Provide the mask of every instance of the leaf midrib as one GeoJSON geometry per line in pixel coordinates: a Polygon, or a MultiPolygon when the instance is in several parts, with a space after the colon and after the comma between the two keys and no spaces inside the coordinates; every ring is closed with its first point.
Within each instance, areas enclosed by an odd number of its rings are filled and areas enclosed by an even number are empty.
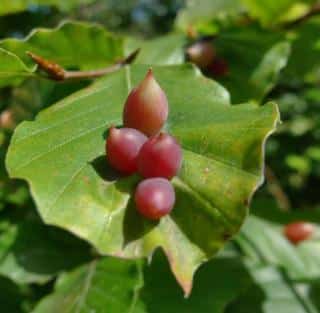
{"type": "Polygon", "coordinates": [[[84,285],[79,297],[80,297],[80,299],[76,308],[76,311],[74,312],[79,313],[81,310],[83,305],[85,304],[86,300],[93,277],[94,276],[97,264],[97,261],[93,261],[89,266],[89,267],[86,278],[85,279],[84,285]]]}

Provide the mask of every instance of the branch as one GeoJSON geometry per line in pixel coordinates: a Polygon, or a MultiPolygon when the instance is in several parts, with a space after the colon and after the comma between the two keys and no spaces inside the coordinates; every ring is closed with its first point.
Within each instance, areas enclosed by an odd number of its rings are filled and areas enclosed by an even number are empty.
{"type": "Polygon", "coordinates": [[[284,25],[285,28],[290,28],[296,26],[314,16],[320,14],[320,3],[317,3],[313,5],[310,10],[303,15],[298,18],[295,20],[289,22],[285,24],[284,25]]]}
{"type": "Polygon", "coordinates": [[[278,179],[271,168],[270,167],[266,165],[265,170],[265,172],[266,184],[269,191],[273,196],[276,199],[277,203],[282,210],[287,211],[291,208],[291,204],[289,199],[288,197],[282,188],[278,179]]]}
{"type": "Polygon", "coordinates": [[[125,58],[120,60],[114,64],[105,68],[95,70],[83,71],[70,71],[66,70],[58,64],[52,61],[47,60],[42,57],[31,52],[26,52],[38,66],[43,71],[48,74],[47,78],[58,81],[74,80],[79,79],[90,79],[100,77],[118,70],[124,66],[130,64],[134,61],[140,50],[141,49],[137,49],[125,58]]]}

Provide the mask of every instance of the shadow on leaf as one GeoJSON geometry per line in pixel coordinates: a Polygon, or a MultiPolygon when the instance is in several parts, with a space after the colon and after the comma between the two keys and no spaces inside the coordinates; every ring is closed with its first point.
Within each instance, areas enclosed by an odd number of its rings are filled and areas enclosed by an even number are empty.
{"type": "Polygon", "coordinates": [[[198,197],[194,196],[191,192],[184,188],[179,184],[175,184],[176,200],[175,206],[170,215],[179,228],[192,243],[200,247],[203,251],[207,251],[209,257],[219,250],[235,231],[230,225],[225,222],[220,213],[216,208],[212,207],[205,201],[198,197]],[[210,241],[208,238],[208,234],[210,234],[210,241]],[[203,210],[200,208],[206,208],[203,210]]]}
{"type": "Polygon", "coordinates": [[[123,175],[118,171],[112,168],[108,163],[105,155],[101,155],[90,162],[96,173],[105,181],[106,181],[110,182],[115,181],[120,179],[126,177],[123,175]]]}
{"type": "Polygon", "coordinates": [[[125,215],[123,221],[124,248],[131,243],[135,241],[140,239],[153,229],[158,223],[146,219],[137,212],[133,198],[134,192],[137,185],[142,179],[138,175],[134,175],[126,176],[111,167],[108,163],[105,154],[96,158],[92,161],[90,163],[100,178],[107,182],[113,182],[116,189],[122,193],[129,194],[130,196],[125,211],[125,215]]]}
{"type": "MultiPolygon", "coordinates": [[[[140,296],[149,313],[154,313],[197,312],[201,313],[218,312],[224,312],[226,304],[233,300],[236,296],[244,292],[254,284],[250,272],[238,257],[220,257],[210,261],[204,265],[200,267],[194,278],[193,290],[189,298],[185,298],[174,277],[171,275],[168,261],[163,252],[158,249],[154,254],[151,265],[144,268],[144,283],[145,287],[140,291],[140,296]],[[167,301],[159,301],[159,299],[167,299],[167,301]]],[[[261,301],[257,307],[258,308],[263,299],[263,292],[258,300],[261,301]]],[[[262,311],[258,310],[253,312],[258,313],[262,311]]],[[[262,292],[259,288],[257,294],[262,292]]]]}
{"type": "Polygon", "coordinates": [[[124,246],[128,245],[128,244],[141,238],[151,231],[158,225],[159,221],[152,221],[145,218],[139,213],[137,212],[133,197],[131,197],[128,203],[125,214],[123,226],[123,229],[125,240],[124,246]]]}
{"type": "Polygon", "coordinates": [[[19,267],[16,271],[20,273],[19,279],[27,280],[30,279],[34,280],[45,281],[61,271],[65,271],[82,264],[92,259],[91,250],[90,246],[85,242],[68,232],[53,226],[46,226],[37,222],[25,221],[17,226],[16,236],[11,248],[11,251],[19,267]]]}

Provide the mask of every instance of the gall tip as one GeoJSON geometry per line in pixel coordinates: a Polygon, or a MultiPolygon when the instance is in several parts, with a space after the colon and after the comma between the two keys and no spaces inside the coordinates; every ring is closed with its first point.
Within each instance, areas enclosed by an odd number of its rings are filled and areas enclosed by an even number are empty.
{"type": "Polygon", "coordinates": [[[151,67],[150,67],[147,72],[146,77],[148,79],[154,78],[153,71],[151,67]]]}

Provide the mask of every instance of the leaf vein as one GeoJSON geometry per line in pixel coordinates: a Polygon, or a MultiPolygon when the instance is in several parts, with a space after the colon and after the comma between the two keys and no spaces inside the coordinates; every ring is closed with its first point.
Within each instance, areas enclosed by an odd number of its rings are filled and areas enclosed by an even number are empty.
{"type": "Polygon", "coordinates": [[[69,143],[85,136],[101,128],[105,127],[105,122],[104,124],[90,129],[84,132],[80,133],[80,135],[75,136],[53,147],[53,148],[46,151],[42,153],[37,155],[29,160],[27,162],[16,168],[17,171],[29,165],[35,161],[58,149],[69,143]]]}
{"type": "Polygon", "coordinates": [[[46,215],[49,215],[51,210],[59,199],[65,192],[67,189],[71,184],[75,178],[79,175],[82,170],[87,164],[85,162],[85,164],[80,167],[80,168],[75,171],[71,177],[67,182],[61,189],[57,196],[56,196],[54,200],[47,209],[46,215]]]}
{"type": "Polygon", "coordinates": [[[86,298],[88,294],[90,285],[93,278],[97,263],[97,261],[93,261],[89,266],[88,272],[84,283],[84,287],[80,295],[80,300],[77,307],[75,312],[78,313],[81,311],[82,307],[86,302],[86,298]]]}

